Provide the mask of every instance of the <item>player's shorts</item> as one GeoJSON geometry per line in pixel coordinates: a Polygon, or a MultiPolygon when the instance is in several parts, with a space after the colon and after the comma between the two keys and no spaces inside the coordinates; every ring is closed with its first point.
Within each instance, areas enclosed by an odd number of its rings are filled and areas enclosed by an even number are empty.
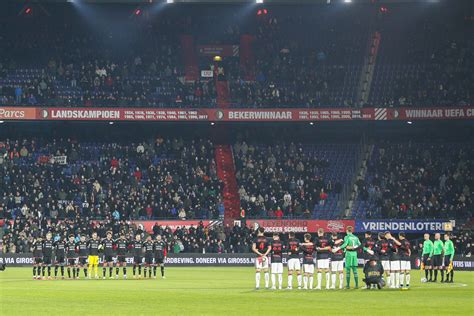
{"type": "Polygon", "coordinates": [[[314,268],[315,268],[314,264],[303,264],[303,269],[305,273],[314,274],[314,268]]]}
{"type": "Polygon", "coordinates": [[[432,265],[432,261],[428,254],[424,254],[422,260],[424,265],[426,266],[430,266],[432,265]]]}
{"type": "Polygon", "coordinates": [[[329,269],[329,259],[317,259],[317,263],[316,264],[318,269],[329,269]]]}
{"type": "Polygon", "coordinates": [[[338,260],[336,261],[331,261],[331,271],[334,272],[342,272],[343,270],[343,260],[338,260]]]}
{"type": "Polygon", "coordinates": [[[76,259],[78,258],[68,258],[67,260],[67,264],[68,266],[72,266],[76,265],[76,259]]]}
{"type": "Polygon", "coordinates": [[[266,257],[257,257],[255,261],[255,268],[258,269],[268,269],[269,265],[269,259],[266,257]]]}
{"type": "Polygon", "coordinates": [[[164,257],[156,257],[155,255],[155,258],[154,263],[157,264],[163,264],[164,262],[164,257]]]}
{"type": "Polygon", "coordinates": [[[142,257],[140,256],[134,256],[133,259],[134,264],[141,265],[142,263],[142,257]]]}
{"type": "Polygon", "coordinates": [[[34,260],[34,264],[36,264],[37,265],[42,263],[42,258],[40,257],[35,257],[34,260]]]}
{"type": "Polygon", "coordinates": [[[346,267],[357,267],[358,265],[358,263],[357,252],[353,251],[349,251],[351,252],[346,252],[345,263],[346,267]]]}
{"type": "Polygon", "coordinates": [[[390,264],[390,271],[400,271],[401,263],[400,265],[400,260],[394,260],[392,261],[391,259],[390,264]]]}
{"type": "Polygon", "coordinates": [[[442,257],[442,255],[433,255],[432,258],[432,265],[435,267],[441,267],[443,262],[442,257]]]}
{"type": "Polygon", "coordinates": [[[154,259],[153,255],[146,255],[145,258],[145,263],[148,265],[150,265],[154,263],[154,259]]]}
{"type": "Polygon", "coordinates": [[[382,268],[383,266],[384,271],[389,272],[390,270],[390,261],[388,260],[381,260],[382,268]]]}
{"type": "Polygon", "coordinates": [[[85,266],[86,264],[87,266],[87,257],[79,257],[79,265],[85,266]]]}
{"type": "Polygon", "coordinates": [[[283,263],[279,262],[281,263],[271,263],[271,272],[277,274],[282,274],[283,272],[283,263]]]}
{"type": "Polygon", "coordinates": [[[90,256],[89,255],[88,260],[89,265],[91,265],[95,266],[99,264],[99,256],[90,256]]]}
{"type": "Polygon", "coordinates": [[[114,262],[114,259],[112,255],[104,255],[104,263],[107,263],[114,262]]]}
{"type": "Polygon", "coordinates": [[[444,263],[444,267],[446,267],[446,268],[450,265],[451,259],[450,261],[451,256],[449,254],[448,256],[444,256],[443,263],[444,263]]]}
{"type": "Polygon", "coordinates": [[[401,260],[400,263],[400,270],[402,271],[406,271],[411,270],[411,264],[410,260],[401,260]]]}
{"type": "Polygon", "coordinates": [[[292,258],[287,261],[288,270],[301,270],[301,264],[300,259],[296,258],[292,258]]]}
{"type": "Polygon", "coordinates": [[[124,255],[118,255],[117,258],[117,263],[126,263],[126,256],[124,255]]]}
{"type": "Polygon", "coordinates": [[[43,264],[46,265],[51,265],[52,263],[52,258],[48,256],[44,256],[43,259],[43,264]]]}
{"type": "Polygon", "coordinates": [[[60,265],[64,265],[66,260],[65,261],[65,257],[63,256],[59,256],[61,257],[56,257],[55,264],[60,265]]]}

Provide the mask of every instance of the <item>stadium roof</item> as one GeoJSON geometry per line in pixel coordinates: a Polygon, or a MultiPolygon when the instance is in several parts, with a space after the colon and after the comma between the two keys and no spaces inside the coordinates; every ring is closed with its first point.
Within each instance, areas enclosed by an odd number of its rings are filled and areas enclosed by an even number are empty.
{"type": "MultiPolygon", "coordinates": [[[[22,0],[9,0],[12,2],[29,3],[41,3],[54,2],[58,3],[75,2],[100,3],[131,3],[129,4],[154,3],[167,2],[167,0],[32,0],[28,1],[22,0]]],[[[374,0],[261,0],[266,4],[329,4],[349,2],[354,3],[374,3],[374,0]]],[[[187,3],[222,4],[232,4],[253,3],[257,0],[172,0],[173,3],[187,3]]],[[[379,0],[375,2],[380,4],[399,3],[427,3],[440,2],[440,0],[379,0]]]]}

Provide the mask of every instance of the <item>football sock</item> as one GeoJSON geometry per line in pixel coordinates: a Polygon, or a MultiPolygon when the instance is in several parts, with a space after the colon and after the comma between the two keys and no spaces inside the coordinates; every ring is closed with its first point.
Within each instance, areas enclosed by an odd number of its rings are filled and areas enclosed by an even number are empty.
{"type": "Polygon", "coordinates": [[[326,272],[326,288],[329,288],[330,286],[330,273],[328,272],[326,272]]]}
{"type": "Polygon", "coordinates": [[[451,270],[450,275],[450,281],[453,282],[453,280],[454,270],[451,270]]]}
{"type": "Polygon", "coordinates": [[[64,277],[64,266],[61,266],[61,276],[64,277]]]}
{"type": "Polygon", "coordinates": [[[36,268],[34,265],[33,270],[33,277],[36,277],[36,268]]]}
{"type": "Polygon", "coordinates": [[[434,281],[437,281],[438,274],[438,270],[434,270],[434,281]]]}
{"type": "Polygon", "coordinates": [[[86,278],[88,275],[88,269],[86,268],[84,268],[84,274],[86,278]]]}
{"type": "Polygon", "coordinates": [[[109,277],[112,277],[113,267],[109,267],[109,277]]]}
{"type": "Polygon", "coordinates": [[[297,275],[298,288],[299,287],[303,286],[302,285],[302,275],[301,274],[297,275]]]}
{"type": "Polygon", "coordinates": [[[276,277],[275,273],[272,273],[271,278],[272,283],[272,287],[276,287],[276,277]]]}
{"type": "Polygon", "coordinates": [[[103,267],[103,276],[105,279],[106,273],[106,267],[103,267]]]}
{"type": "Polygon", "coordinates": [[[265,287],[267,288],[269,287],[269,283],[270,277],[268,272],[266,272],[264,273],[265,287]]]}
{"type": "Polygon", "coordinates": [[[292,275],[288,275],[288,287],[292,288],[290,287],[292,287],[292,283],[293,277],[292,275]]]}
{"type": "Polygon", "coordinates": [[[425,277],[428,281],[429,275],[429,270],[425,270],[425,277]]]}
{"type": "Polygon", "coordinates": [[[127,271],[126,273],[127,270],[126,267],[123,267],[123,273],[125,277],[126,275],[127,271]]]}
{"type": "Polygon", "coordinates": [[[405,278],[405,273],[403,272],[401,273],[399,273],[399,285],[403,286],[405,283],[404,284],[405,278]]]}
{"type": "Polygon", "coordinates": [[[133,266],[133,274],[135,277],[136,273],[136,266],[133,266]]]}
{"type": "Polygon", "coordinates": [[[432,280],[433,274],[433,270],[430,269],[429,272],[429,279],[432,280]]]}
{"type": "Polygon", "coordinates": [[[48,277],[51,276],[51,268],[52,267],[48,266],[48,277]]]}
{"type": "Polygon", "coordinates": [[[283,276],[282,274],[278,274],[278,279],[279,287],[282,287],[283,281],[283,276]]]}
{"type": "Polygon", "coordinates": [[[358,288],[359,284],[358,274],[357,267],[352,267],[353,272],[354,276],[355,283],[355,287],[358,288]]]}
{"type": "Polygon", "coordinates": [[[314,278],[312,274],[309,278],[309,286],[311,290],[313,287],[313,282],[314,278]]]}
{"type": "Polygon", "coordinates": [[[349,288],[350,286],[350,267],[346,266],[346,287],[349,288]]]}
{"type": "Polygon", "coordinates": [[[162,277],[164,277],[164,273],[165,269],[164,266],[161,266],[161,273],[162,277]]]}
{"type": "Polygon", "coordinates": [[[305,275],[303,278],[303,282],[305,290],[308,286],[308,276],[305,275]]]}
{"type": "Polygon", "coordinates": [[[405,276],[406,287],[407,286],[411,285],[410,284],[410,279],[411,277],[409,273],[408,272],[405,276]]]}
{"type": "Polygon", "coordinates": [[[331,278],[331,285],[332,287],[336,287],[336,274],[334,273],[332,273],[331,278]]]}
{"type": "Polygon", "coordinates": [[[57,277],[57,275],[59,267],[57,266],[55,266],[54,271],[54,276],[57,277]]]}
{"type": "Polygon", "coordinates": [[[400,272],[396,272],[395,275],[395,286],[398,288],[399,287],[401,283],[400,282],[400,272]]]}
{"type": "Polygon", "coordinates": [[[317,274],[317,288],[320,288],[321,287],[322,279],[322,274],[323,273],[319,272],[317,274]]]}
{"type": "Polygon", "coordinates": [[[120,275],[119,274],[119,267],[116,267],[116,276],[120,275]]]}
{"type": "Polygon", "coordinates": [[[339,274],[339,287],[342,288],[343,286],[343,281],[344,277],[342,272],[340,273],[339,274]]]}
{"type": "Polygon", "coordinates": [[[256,272],[256,288],[259,288],[260,286],[260,282],[261,276],[260,272],[256,272]]]}
{"type": "Polygon", "coordinates": [[[156,276],[157,268],[155,265],[153,268],[153,274],[155,278],[156,276]]]}

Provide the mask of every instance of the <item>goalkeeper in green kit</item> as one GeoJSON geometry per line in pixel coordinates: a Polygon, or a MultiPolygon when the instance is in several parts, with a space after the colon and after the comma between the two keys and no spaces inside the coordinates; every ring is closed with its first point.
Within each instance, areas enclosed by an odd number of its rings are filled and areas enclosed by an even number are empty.
{"type": "MultiPolygon", "coordinates": [[[[350,289],[350,271],[352,271],[354,275],[355,287],[357,290],[359,281],[358,278],[358,274],[357,269],[358,265],[357,250],[361,247],[361,243],[358,237],[353,234],[353,227],[349,225],[346,229],[347,236],[346,234],[343,244],[339,247],[333,248],[332,252],[334,253],[341,249],[345,249],[345,259],[346,281],[346,289],[350,289]]],[[[364,248],[364,250],[371,254],[374,254],[370,249],[364,248]]]]}

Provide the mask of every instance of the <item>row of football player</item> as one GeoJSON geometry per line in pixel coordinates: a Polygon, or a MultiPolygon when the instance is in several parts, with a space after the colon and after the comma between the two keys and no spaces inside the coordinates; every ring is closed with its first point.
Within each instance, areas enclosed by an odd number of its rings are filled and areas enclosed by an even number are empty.
{"type": "Polygon", "coordinates": [[[115,279],[119,277],[120,266],[123,270],[123,278],[127,279],[127,265],[126,258],[130,251],[133,256],[133,278],[141,278],[142,272],[142,264],[144,260],[143,276],[151,278],[152,274],[156,278],[157,267],[160,266],[162,279],[164,276],[164,264],[167,254],[167,245],[159,234],[154,241],[150,235],[143,242],[140,234],[136,235],[133,241],[127,240],[124,234],[120,234],[119,238],[114,241],[112,232],[108,231],[105,238],[101,240],[98,239],[97,233],[93,232],[90,239],[86,241],[86,235],[82,235],[77,243],[73,234],[69,235],[67,241],[65,238],[54,241],[51,232],[47,233],[44,240],[40,237],[33,242],[32,249],[34,259],[33,266],[33,279],[45,279],[47,274],[48,279],[51,279],[51,269],[54,265],[54,276],[58,277],[59,269],[63,279],[66,265],[68,276],[78,280],[81,267],[86,278],[92,278],[92,272],[98,280],[99,253],[103,256],[103,279],[106,279],[106,269],[109,268],[109,278],[112,278],[113,267],[116,267],[115,279]]]}
{"type": "MultiPolygon", "coordinates": [[[[343,279],[344,251],[339,247],[344,241],[338,238],[337,233],[332,233],[330,239],[325,236],[324,230],[318,230],[317,237],[312,240],[311,234],[305,234],[303,244],[296,239],[294,233],[289,233],[289,238],[286,244],[281,243],[279,234],[275,233],[270,243],[264,235],[264,228],[259,228],[258,235],[252,247],[253,252],[258,255],[256,262],[256,289],[260,288],[261,271],[264,273],[265,287],[269,288],[269,261],[267,256],[270,255],[272,280],[272,290],[277,288],[276,280],[278,276],[278,289],[282,289],[282,279],[283,269],[282,256],[283,252],[288,252],[288,290],[293,288],[293,275],[296,273],[298,288],[312,289],[315,264],[317,269],[317,286],[314,288],[320,290],[322,285],[322,273],[325,272],[326,282],[326,289],[336,289],[336,276],[339,274],[339,288],[343,289],[343,279]],[[304,276],[301,275],[300,254],[303,254],[303,270],[304,276]],[[316,260],[313,258],[316,252],[316,260]]],[[[366,259],[380,260],[386,274],[387,284],[390,288],[409,288],[410,284],[411,256],[410,244],[404,233],[400,233],[397,239],[388,232],[378,234],[378,240],[374,240],[371,233],[367,231],[361,250],[367,253],[366,259]]],[[[454,255],[454,247],[450,247],[445,253],[445,260],[450,260],[452,268],[452,259],[454,255]]],[[[353,245],[350,252],[359,250],[357,245],[353,245]]],[[[449,240],[449,235],[445,235],[445,239],[449,240]]],[[[453,273],[451,268],[451,283],[453,273]]],[[[438,233],[436,238],[440,238],[438,233]]]]}

